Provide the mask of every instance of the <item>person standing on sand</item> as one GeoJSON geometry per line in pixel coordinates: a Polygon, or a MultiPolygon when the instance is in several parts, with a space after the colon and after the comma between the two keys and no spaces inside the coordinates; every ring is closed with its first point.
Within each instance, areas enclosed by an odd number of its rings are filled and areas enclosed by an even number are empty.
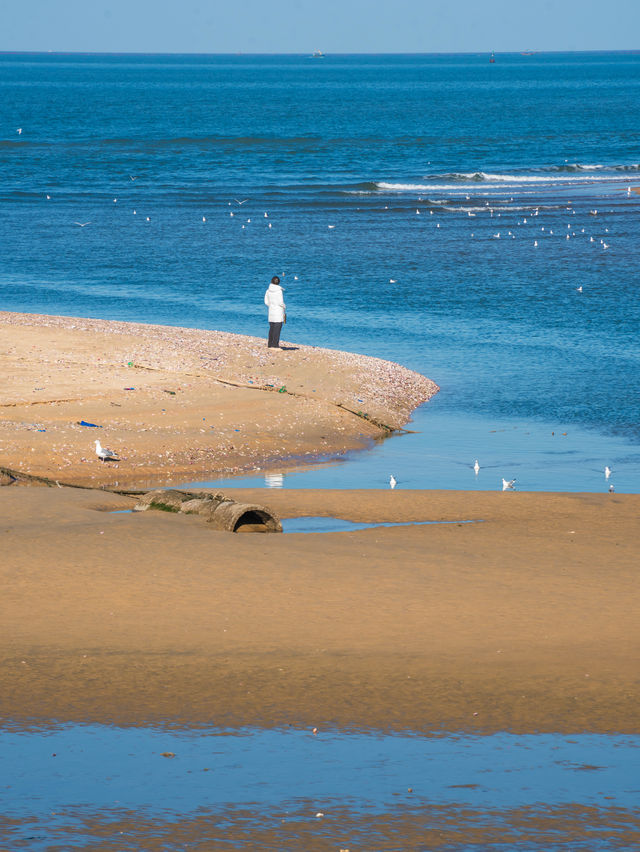
{"type": "Polygon", "coordinates": [[[280,285],[280,280],[278,276],[274,276],[265,294],[264,302],[268,307],[269,332],[268,343],[268,348],[280,348],[279,341],[283,322],[286,323],[286,307],[283,297],[283,289],[280,285]]]}

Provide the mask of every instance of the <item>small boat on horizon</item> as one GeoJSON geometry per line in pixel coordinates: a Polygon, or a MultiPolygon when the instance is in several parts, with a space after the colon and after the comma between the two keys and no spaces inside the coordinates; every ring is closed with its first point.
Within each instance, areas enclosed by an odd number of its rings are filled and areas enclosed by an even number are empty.
{"type": "Polygon", "coordinates": [[[320,50],[314,50],[312,56],[312,58],[324,58],[324,53],[320,50]]]}
{"type": "Polygon", "coordinates": [[[495,63],[495,54],[492,50],[490,57],[490,63],[495,63]]]}

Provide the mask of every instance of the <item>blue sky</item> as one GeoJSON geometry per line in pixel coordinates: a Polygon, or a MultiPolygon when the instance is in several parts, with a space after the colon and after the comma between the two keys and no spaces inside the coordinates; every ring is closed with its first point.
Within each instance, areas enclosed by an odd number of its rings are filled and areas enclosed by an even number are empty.
{"type": "Polygon", "coordinates": [[[0,51],[63,51],[239,53],[307,53],[319,48],[326,53],[353,52],[452,52],[540,50],[617,50],[640,49],[640,0],[419,0],[211,0],[7,0],[0,15],[0,51]]]}

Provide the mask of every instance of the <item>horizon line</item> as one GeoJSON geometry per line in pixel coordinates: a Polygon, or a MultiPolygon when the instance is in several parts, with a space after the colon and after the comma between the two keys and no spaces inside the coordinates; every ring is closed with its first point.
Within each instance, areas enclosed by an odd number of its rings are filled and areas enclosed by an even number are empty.
{"type": "MultiPolygon", "coordinates": [[[[490,48],[459,51],[454,50],[432,51],[336,51],[322,52],[320,57],[335,56],[440,56],[490,54],[515,55],[559,54],[567,53],[571,54],[586,53],[598,54],[607,53],[640,54],[640,48],[619,48],[559,49],[519,49],[497,50],[490,48]]],[[[215,52],[185,51],[125,50],[121,51],[65,50],[48,49],[44,50],[0,50],[0,56],[22,55],[87,56],[312,56],[317,51],[276,51],[272,52],[260,51],[225,51],[215,52]]]]}

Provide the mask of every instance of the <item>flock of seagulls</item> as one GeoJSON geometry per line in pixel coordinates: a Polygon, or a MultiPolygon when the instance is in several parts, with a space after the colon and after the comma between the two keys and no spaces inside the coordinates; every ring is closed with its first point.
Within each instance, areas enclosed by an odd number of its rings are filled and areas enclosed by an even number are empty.
{"type": "MultiPolygon", "coordinates": [[[[503,477],[502,480],[502,491],[515,490],[515,484],[517,480],[515,478],[508,480],[503,477]]],[[[398,483],[398,481],[392,473],[389,479],[389,485],[391,490],[395,489],[398,483]]],[[[472,467],[476,476],[478,476],[480,469],[480,465],[478,459],[475,459],[474,465],[472,467]]],[[[605,480],[609,480],[612,470],[607,464],[604,469],[605,480]]],[[[614,488],[613,484],[610,484],[608,490],[610,493],[614,493],[614,488]]]]}

